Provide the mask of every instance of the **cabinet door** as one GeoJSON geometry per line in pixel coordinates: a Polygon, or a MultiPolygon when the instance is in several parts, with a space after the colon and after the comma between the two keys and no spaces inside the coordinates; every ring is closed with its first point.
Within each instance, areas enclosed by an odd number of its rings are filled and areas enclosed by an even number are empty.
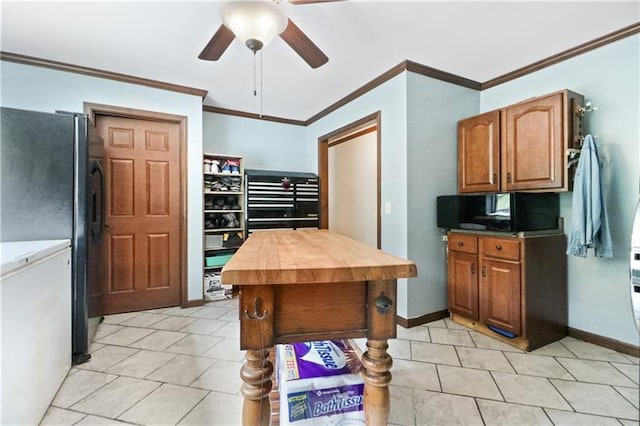
{"type": "Polygon", "coordinates": [[[492,111],[473,117],[458,122],[458,189],[459,193],[499,191],[500,161],[500,111],[492,111]]]}
{"type": "Polygon", "coordinates": [[[478,288],[477,265],[477,256],[465,253],[449,252],[448,267],[448,302],[450,312],[458,314],[470,319],[479,320],[478,309],[478,288]]]}
{"type": "Polygon", "coordinates": [[[520,263],[510,262],[481,258],[481,285],[480,292],[481,314],[480,321],[485,324],[495,326],[513,333],[517,335],[521,335],[521,298],[520,263]]]}
{"type": "Polygon", "coordinates": [[[503,138],[504,143],[502,167],[502,189],[508,191],[534,189],[546,189],[563,188],[564,182],[564,142],[565,138],[564,129],[563,93],[557,93],[552,95],[538,98],[506,108],[506,133],[503,138]]]}

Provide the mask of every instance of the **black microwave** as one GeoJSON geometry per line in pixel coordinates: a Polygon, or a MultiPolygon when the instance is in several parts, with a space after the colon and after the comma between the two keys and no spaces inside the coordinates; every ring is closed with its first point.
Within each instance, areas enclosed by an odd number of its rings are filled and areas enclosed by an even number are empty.
{"type": "Polygon", "coordinates": [[[555,229],[559,227],[559,193],[533,193],[511,192],[509,193],[497,193],[458,195],[446,195],[437,197],[437,227],[447,229],[456,229],[479,230],[506,232],[537,231],[542,230],[555,229]]]}

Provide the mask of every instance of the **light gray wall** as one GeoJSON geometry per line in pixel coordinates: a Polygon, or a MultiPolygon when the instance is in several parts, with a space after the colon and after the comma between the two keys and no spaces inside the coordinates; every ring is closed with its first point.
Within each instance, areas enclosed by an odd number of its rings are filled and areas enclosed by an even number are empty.
{"type": "Polygon", "coordinates": [[[442,240],[443,233],[436,226],[436,195],[455,194],[457,191],[457,120],[478,113],[480,105],[480,95],[477,91],[409,72],[408,76],[407,119],[407,145],[408,257],[416,263],[420,272],[418,278],[410,281],[407,311],[407,319],[447,309],[447,281],[445,244],[442,240]]]}
{"type": "MultiPolygon", "coordinates": [[[[391,213],[382,215],[382,250],[414,260],[418,265],[418,279],[399,280],[398,313],[406,319],[443,309],[443,290],[446,286],[444,255],[435,223],[435,195],[456,192],[456,139],[453,120],[567,87],[582,94],[601,109],[590,115],[587,128],[600,138],[598,143],[605,160],[604,174],[615,249],[615,259],[569,257],[569,326],[633,344],[639,342],[631,314],[628,281],[629,232],[639,188],[640,140],[640,36],[635,35],[548,68],[476,94],[471,91],[411,73],[403,73],[363,95],[306,128],[302,127],[202,112],[200,97],[1,61],[1,105],[10,107],[46,111],[58,109],[81,111],[84,101],[184,115],[188,117],[188,259],[189,299],[202,297],[202,186],[201,163],[203,145],[206,151],[244,155],[245,167],[317,172],[317,138],[376,111],[382,111],[382,202],[391,204],[391,213]]],[[[561,214],[566,218],[571,217],[571,193],[561,195],[561,214]]]]}
{"type": "Polygon", "coordinates": [[[186,116],[188,120],[187,171],[187,223],[188,257],[186,266],[188,271],[188,296],[190,300],[201,299],[203,293],[202,276],[202,101],[200,97],[131,84],[9,62],[0,61],[1,95],[0,102],[2,106],[47,112],[61,110],[83,112],[83,102],[89,102],[186,116]]]}
{"type": "Polygon", "coordinates": [[[203,112],[203,146],[204,152],[221,154],[242,155],[245,168],[306,172],[317,172],[315,167],[309,169],[306,163],[305,144],[306,127],[220,114],[203,112]]]}
{"type": "MultiPolygon", "coordinates": [[[[640,131],[640,35],[634,35],[534,73],[481,92],[481,111],[489,111],[531,97],[567,88],[582,94],[600,109],[587,115],[586,130],[599,138],[596,143],[603,163],[602,172],[614,248],[614,259],[595,258],[591,249],[587,258],[568,256],[569,326],[578,329],[637,345],[639,337],[634,326],[630,302],[629,262],[630,235],[634,210],[639,197],[640,131]]],[[[563,193],[561,197],[561,214],[565,219],[565,232],[569,234],[572,208],[572,193],[563,193]]]]}
{"type": "MultiPolygon", "coordinates": [[[[406,94],[407,82],[406,73],[402,73],[338,109],[307,127],[306,136],[306,161],[308,169],[317,170],[318,138],[375,112],[381,111],[381,190],[383,213],[385,202],[391,205],[391,214],[382,214],[381,247],[383,251],[402,257],[407,257],[407,152],[407,109],[406,94]]],[[[398,314],[406,318],[407,312],[408,284],[406,279],[399,279],[398,284],[398,314]]]]}

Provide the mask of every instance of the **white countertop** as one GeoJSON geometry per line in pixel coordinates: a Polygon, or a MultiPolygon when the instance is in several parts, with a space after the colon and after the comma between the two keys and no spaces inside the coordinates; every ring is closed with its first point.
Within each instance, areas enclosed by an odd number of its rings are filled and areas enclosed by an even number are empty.
{"type": "Polygon", "coordinates": [[[70,239],[62,239],[60,240],[17,241],[13,242],[4,242],[0,243],[0,256],[1,260],[0,273],[3,276],[23,266],[36,261],[65,248],[70,247],[70,239]]]}

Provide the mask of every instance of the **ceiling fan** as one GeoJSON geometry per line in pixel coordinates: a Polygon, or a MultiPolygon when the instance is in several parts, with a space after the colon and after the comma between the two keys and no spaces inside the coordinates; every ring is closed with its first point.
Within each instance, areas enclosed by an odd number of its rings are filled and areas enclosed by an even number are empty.
{"type": "MultiPolygon", "coordinates": [[[[223,4],[220,13],[223,23],[218,29],[198,57],[204,60],[217,61],[236,37],[242,40],[254,53],[261,49],[278,35],[305,61],[313,68],[317,68],[328,62],[328,58],[286,15],[280,4],[282,0],[264,0],[260,1],[230,1],[223,4]]],[[[343,0],[287,0],[293,5],[333,2],[343,0]]]]}

